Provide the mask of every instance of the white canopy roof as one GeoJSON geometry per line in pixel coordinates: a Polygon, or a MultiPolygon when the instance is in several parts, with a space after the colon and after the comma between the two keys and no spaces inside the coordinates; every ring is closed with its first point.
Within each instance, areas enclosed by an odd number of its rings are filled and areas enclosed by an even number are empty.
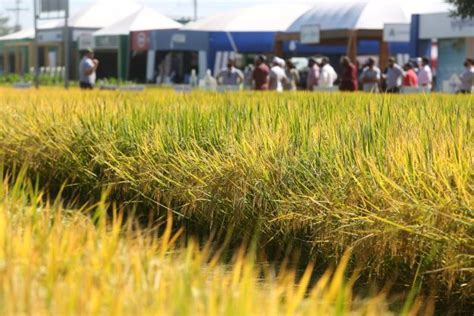
{"type": "Polygon", "coordinates": [[[350,30],[365,29],[383,29],[385,23],[410,23],[412,14],[416,13],[437,12],[447,10],[447,6],[439,3],[429,3],[425,2],[417,4],[415,0],[410,3],[402,1],[376,1],[354,2],[346,2],[342,1],[336,2],[332,2],[326,1],[317,3],[314,7],[299,18],[288,28],[287,32],[299,32],[304,25],[312,25],[316,24],[320,26],[322,30],[331,30],[346,29],[350,30]]]}
{"type": "MultiPolygon", "coordinates": [[[[14,33],[13,33],[0,37],[0,41],[20,40],[29,39],[34,39],[35,37],[35,32],[34,28],[27,28],[14,33]]],[[[38,26],[39,29],[46,29],[53,28],[57,27],[57,21],[40,21],[39,25],[38,26]]]]}
{"type": "MultiPolygon", "coordinates": [[[[133,0],[120,0],[120,2],[113,0],[98,0],[91,5],[75,14],[69,19],[68,24],[70,28],[85,29],[100,29],[106,27],[123,19],[140,10],[142,6],[137,3],[133,0]]],[[[64,20],[59,20],[55,21],[55,25],[50,27],[50,29],[64,27],[64,20]]]]}
{"type": "Polygon", "coordinates": [[[0,37],[0,41],[18,40],[29,39],[34,39],[35,35],[35,33],[34,28],[28,28],[30,29],[26,29],[13,33],[0,37]]]}
{"type": "Polygon", "coordinates": [[[358,29],[383,29],[385,23],[404,23],[408,21],[408,16],[400,5],[391,3],[369,2],[322,2],[317,4],[311,9],[293,23],[288,30],[290,32],[299,32],[302,26],[318,24],[322,30],[347,29],[353,30],[358,29]]]}
{"type": "Polygon", "coordinates": [[[271,32],[284,31],[299,17],[309,9],[309,6],[295,5],[272,5],[270,6],[257,6],[223,13],[208,17],[186,25],[183,29],[187,30],[204,31],[248,32],[271,32]]]}
{"type": "Polygon", "coordinates": [[[99,0],[89,7],[77,13],[70,19],[69,24],[72,28],[95,28],[99,29],[112,24],[122,19],[139,10],[142,7],[133,0],[123,0],[119,1],[113,0],[99,0]]]}
{"type": "Polygon", "coordinates": [[[155,10],[144,6],[142,9],[117,22],[94,33],[94,36],[127,35],[131,32],[136,31],[158,30],[163,29],[177,29],[182,27],[181,24],[159,13],[155,10]]]}

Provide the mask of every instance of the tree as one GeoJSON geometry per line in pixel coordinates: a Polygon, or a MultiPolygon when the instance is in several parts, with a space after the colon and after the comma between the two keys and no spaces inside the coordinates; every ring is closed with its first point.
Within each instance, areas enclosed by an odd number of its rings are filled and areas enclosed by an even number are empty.
{"type": "Polygon", "coordinates": [[[12,31],[11,27],[8,24],[9,18],[0,14],[0,36],[2,36],[8,34],[12,31]]]}
{"type": "Polygon", "coordinates": [[[452,12],[454,16],[457,16],[463,18],[474,18],[474,1],[472,0],[446,0],[450,3],[454,5],[454,11],[452,12]]]}

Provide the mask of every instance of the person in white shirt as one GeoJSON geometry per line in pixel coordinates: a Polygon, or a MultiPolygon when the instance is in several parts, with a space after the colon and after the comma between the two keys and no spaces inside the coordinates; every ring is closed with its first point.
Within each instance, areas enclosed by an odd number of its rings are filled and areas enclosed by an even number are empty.
{"type": "Polygon", "coordinates": [[[473,90],[474,84],[474,59],[467,58],[464,63],[465,70],[459,77],[461,82],[461,86],[459,91],[458,92],[458,93],[465,94],[471,94],[473,90]]]}
{"type": "Polygon", "coordinates": [[[393,57],[388,58],[388,66],[386,75],[382,75],[385,80],[387,88],[387,93],[399,93],[401,89],[403,80],[406,74],[402,67],[398,65],[393,57]]]}
{"type": "Polygon", "coordinates": [[[216,78],[219,84],[221,84],[225,86],[234,86],[242,84],[244,80],[244,76],[243,72],[235,67],[235,62],[233,59],[229,59],[227,66],[227,67],[220,71],[216,78]]]}
{"type": "Polygon", "coordinates": [[[287,83],[288,79],[286,75],[286,73],[284,69],[285,67],[285,61],[279,57],[275,57],[272,63],[272,67],[270,71],[270,90],[276,91],[279,92],[283,92],[284,88],[284,85],[287,83]]]}
{"type": "Polygon", "coordinates": [[[87,90],[92,90],[95,84],[96,78],[96,71],[99,65],[99,61],[96,59],[94,59],[94,53],[92,49],[86,49],[79,65],[79,78],[80,88],[87,90]]]}
{"type": "Polygon", "coordinates": [[[334,82],[337,80],[338,76],[336,72],[332,66],[330,65],[330,61],[328,57],[323,57],[321,61],[321,68],[319,82],[319,86],[323,88],[331,88],[334,86],[334,82]]]}
{"type": "Polygon", "coordinates": [[[427,57],[423,57],[425,58],[422,58],[422,63],[418,73],[418,83],[421,88],[426,92],[430,92],[432,89],[432,84],[433,78],[432,71],[430,67],[430,61],[427,57]]]}
{"type": "Polygon", "coordinates": [[[379,92],[379,86],[381,78],[381,73],[380,69],[376,66],[375,65],[375,61],[373,58],[369,58],[367,64],[367,65],[362,72],[361,77],[360,75],[360,80],[363,84],[363,90],[366,92],[379,92]]]}

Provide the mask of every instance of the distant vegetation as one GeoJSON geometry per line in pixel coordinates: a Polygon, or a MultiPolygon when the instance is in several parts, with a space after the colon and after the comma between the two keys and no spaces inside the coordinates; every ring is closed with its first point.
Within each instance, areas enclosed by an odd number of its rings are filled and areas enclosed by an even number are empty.
{"type": "Polygon", "coordinates": [[[455,8],[453,12],[454,15],[464,18],[473,18],[474,16],[474,2],[471,0],[448,0],[446,1],[452,4],[453,4],[455,8]]]}

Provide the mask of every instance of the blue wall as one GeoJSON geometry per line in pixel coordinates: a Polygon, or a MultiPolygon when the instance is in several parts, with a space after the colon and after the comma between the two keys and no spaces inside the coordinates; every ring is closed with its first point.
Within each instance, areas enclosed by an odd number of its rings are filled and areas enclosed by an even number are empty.
{"type": "Polygon", "coordinates": [[[419,40],[420,14],[416,14],[412,16],[411,21],[410,38],[409,49],[409,53],[411,58],[422,57],[426,56],[429,57],[431,56],[431,40],[419,40]]]}
{"type": "MultiPolygon", "coordinates": [[[[271,32],[231,32],[230,34],[239,53],[270,53],[274,52],[275,37],[277,33],[271,32]]],[[[297,43],[294,55],[335,54],[341,55],[346,53],[347,45],[340,46],[326,45],[305,45],[297,43]]],[[[234,51],[227,32],[211,32],[209,35],[209,46],[211,51],[234,51]]],[[[378,55],[380,50],[380,45],[378,41],[367,41],[360,41],[358,45],[358,52],[362,55],[378,55]]],[[[410,52],[410,43],[390,43],[390,50],[391,54],[406,53],[410,52]]],[[[289,49],[288,41],[284,46],[285,53],[292,53],[289,49]]]]}
{"type": "MultiPolygon", "coordinates": [[[[239,53],[271,53],[274,49],[274,41],[276,34],[275,32],[231,32],[230,34],[236,46],[239,53]]],[[[209,46],[211,50],[218,51],[233,51],[233,48],[227,32],[211,32],[209,35],[209,46]]]]}

